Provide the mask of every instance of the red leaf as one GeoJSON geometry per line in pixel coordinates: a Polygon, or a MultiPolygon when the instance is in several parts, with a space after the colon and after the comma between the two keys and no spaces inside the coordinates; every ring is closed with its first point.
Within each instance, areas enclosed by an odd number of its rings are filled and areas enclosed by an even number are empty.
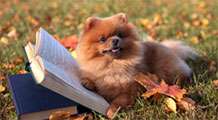
{"type": "Polygon", "coordinates": [[[69,36],[58,41],[65,47],[75,47],[77,44],[79,39],[77,35],[72,35],[70,36],[69,36]]]}
{"type": "Polygon", "coordinates": [[[177,85],[169,86],[162,80],[160,84],[158,81],[158,77],[154,74],[151,74],[145,75],[141,73],[133,77],[133,79],[140,83],[142,85],[147,89],[147,92],[142,95],[145,99],[151,96],[156,94],[157,93],[166,95],[171,97],[178,101],[181,101],[181,98],[183,98],[183,96],[186,92],[186,90],[184,89],[180,89],[177,85]]]}

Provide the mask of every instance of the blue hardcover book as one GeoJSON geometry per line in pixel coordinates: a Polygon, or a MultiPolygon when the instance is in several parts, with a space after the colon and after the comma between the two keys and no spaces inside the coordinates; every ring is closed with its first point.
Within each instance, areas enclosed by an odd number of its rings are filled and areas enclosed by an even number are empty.
{"type": "Polygon", "coordinates": [[[26,74],[22,74],[12,75],[8,76],[8,82],[12,96],[16,111],[19,120],[20,119],[48,119],[50,114],[55,111],[61,111],[63,110],[71,113],[71,115],[79,113],[78,112],[77,108],[78,104],[77,103],[54,92],[48,89],[36,84],[35,83],[30,73],[26,74]]]}

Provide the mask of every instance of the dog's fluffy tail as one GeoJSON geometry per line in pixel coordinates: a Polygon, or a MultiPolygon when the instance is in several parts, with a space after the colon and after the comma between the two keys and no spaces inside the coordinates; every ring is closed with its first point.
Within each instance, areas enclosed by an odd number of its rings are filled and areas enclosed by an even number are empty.
{"type": "Polygon", "coordinates": [[[189,59],[195,60],[197,58],[195,57],[200,57],[200,55],[195,51],[196,50],[188,46],[184,45],[185,44],[181,41],[169,40],[167,40],[160,43],[167,47],[173,50],[180,58],[184,60],[189,59]]]}

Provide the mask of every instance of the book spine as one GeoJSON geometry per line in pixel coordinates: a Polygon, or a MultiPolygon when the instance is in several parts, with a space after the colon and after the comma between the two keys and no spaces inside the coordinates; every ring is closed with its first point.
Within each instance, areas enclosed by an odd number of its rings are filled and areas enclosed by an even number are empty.
{"type": "Polygon", "coordinates": [[[31,64],[29,60],[28,59],[26,51],[24,46],[22,46],[22,50],[24,54],[26,63],[25,66],[25,70],[29,72],[30,72],[31,75],[35,83],[38,84],[36,81],[34,76],[33,75],[30,65],[31,64]]]}
{"type": "Polygon", "coordinates": [[[16,94],[13,92],[15,92],[13,88],[14,88],[12,83],[11,82],[12,79],[9,77],[11,77],[9,74],[8,78],[7,82],[8,80],[8,83],[12,97],[14,105],[15,105],[15,109],[17,114],[18,119],[20,119],[20,116],[22,112],[21,106],[20,108],[19,104],[19,100],[17,98],[16,94]]]}
{"type": "Polygon", "coordinates": [[[30,72],[30,63],[28,59],[26,51],[24,47],[25,46],[22,46],[22,50],[24,54],[26,63],[25,66],[25,70],[29,72],[30,72]]]}

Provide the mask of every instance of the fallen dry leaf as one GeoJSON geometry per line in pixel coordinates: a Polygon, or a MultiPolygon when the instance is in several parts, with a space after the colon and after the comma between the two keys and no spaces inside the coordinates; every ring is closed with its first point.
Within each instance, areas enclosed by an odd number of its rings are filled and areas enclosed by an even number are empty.
{"type": "Polygon", "coordinates": [[[218,80],[214,80],[213,82],[217,87],[218,85],[218,80]]]}
{"type": "Polygon", "coordinates": [[[75,47],[76,46],[79,39],[77,35],[71,35],[71,36],[64,38],[58,41],[65,47],[75,47]]]}
{"type": "Polygon", "coordinates": [[[15,107],[13,106],[11,106],[6,108],[9,110],[14,110],[15,107]]]}
{"type": "Polygon", "coordinates": [[[212,65],[216,65],[216,63],[213,59],[210,63],[212,65]]]}
{"type": "Polygon", "coordinates": [[[89,116],[85,114],[83,115],[70,117],[70,119],[68,120],[84,120],[89,116]]]}
{"type": "Polygon", "coordinates": [[[27,35],[26,40],[30,42],[34,42],[34,39],[32,37],[28,36],[27,35]]]}
{"type": "Polygon", "coordinates": [[[82,23],[78,25],[77,29],[82,29],[84,25],[82,24],[84,23],[82,23]]]}
{"type": "Polygon", "coordinates": [[[195,44],[199,44],[199,40],[198,37],[192,37],[191,40],[192,43],[195,44]]]}
{"type": "MultiPolygon", "coordinates": [[[[213,82],[217,87],[218,85],[218,80],[214,80],[213,82]]],[[[218,88],[218,87],[216,88],[217,90],[218,88]]]]}
{"type": "Polygon", "coordinates": [[[149,20],[145,18],[144,19],[140,19],[142,20],[140,21],[142,25],[146,26],[149,22],[149,20]]]}
{"type": "Polygon", "coordinates": [[[188,29],[189,27],[190,29],[191,24],[189,22],[185,22],[184,25],[184,27],[188,29]]]}
{"type": "Polygon", "coordinates": [[[6,77],[0,77],[0,81],[2,81],[6,83],[7,83],[6,77]]]}
{"type": "Polygon", "coordinates": [[[207,53],[206,51],[202,51],[201,53],[204,57],[205,55],[206,57],[207,53]]]}
{"type": "Polygon", "coordinates": [[[14,27],[10,32],[9,30],[9,34],[8,32],[7,37],[17,38],[19,35],[14,27]]]}
{"type": "Polygon", "coordinates": [[[182,101],[177,102],[178,105],[181,110],[186,111],[191,111],[195,109],[195,102],[190,98],[185,97],[180,100],[182,101]]]}
{"type": "Polygon", "coordinates": [[[19,58],[15,58],[11,60],[15,63],[19,63],[24,62],[24,58],[22,57],[17,57],[19,58]]]}
{"type": "Polygon", "coordinates": [[[210,65],[209,70],[212,71],[216,71],[217,70],[216,66],[216,62],[212,60],[210,63],[210,65]]]}
{"type": "Polygon", "coordinates": [[[179,38],[180,38],[184,36],[182,32],[178,32],[180,33],[177,33],[176,37],[179,38]]]}
{"type": "Polygon", "coordinates": [[[200,21],[199,20],[195,20],[192,22],[194,26],[200,26],[200,21]]]}
{"type": "Polygon", "coordinates": [[[218,30],[212,30],[211,32],[212,34],[217,36],[218,34],[218,30]]]}
{"type": "Polygon", "coordinates": [[[204,17],[201,21],[203,25],[207,25],[205,26],[209,25],[209,20],[205,18],[204,17]]]}
{"type": "Polygon", "coordinates": [[[0,85],[0,92],[2,92],[6,89],[5,88],[1,83],[0,85]]]}
{"type": "Polygon", "coordinates": [[[34,25],[35,26],[39,26],[41,24],[34,18],[30,18],[30,23],[34,25]]]}
{"type": "Polygon", "coordinates": [[[206,35],[204,31],[202,29],[200,32],[201,37],[204,39],[206,38],[206,35]]]}
{"type": "Polygon", "coordinates": [[[68,20],[69,21],[64,21],[64,26],[69,26],[73,23],[72,22],[68,20]]]}
{"type": "Polygon", "coordinates": [[[20,70],[15,73],[17,74],[24,74],[28,72],[25,70],[20,70]]]}
{"type": "Polygon", "coordinates": [[[167,108],[167,112],[170,112],[170,110],[174,112],[175,113],[177,113],[176,108],[176,103],[172,98],[168,97],[164,99],[164,103],[165,103],[168,109],[167,108]]]}
{"type": "Polygon", "coordinates": [[[2,27],[0,31],[5,31],[9,29],[11,27],[8,25],[6,25],[2,27]]]}
{"type": "Polygon", "coordinates": [[[193,13],[190,17],[192,19],[197,19],[198,18],[198,14],[197,13],[193,13]]]}
{"type": "Polygon", "coordinates": [[[171,86],[168,86],[162,79],[161,83],[158,82],[158,78],[155,74],[151,74],[145,75],[141,73],[139,73],[139,74],[133,77],[133,79],[140,83],[142,85],[147,89],[147,92],[142,95],[145,99],[157,93],[163,94],[171,97],[178,101],[180,101],[183,96],[186,92],[186,90],[184,89],[180,89],[179,86],[175,85],[171,86]]]}
{"type": "Polygon", "coordinates": [[[70,112],[60,111],[56,111],[54,112],[49,116],[49,120],[61,120],[65,119],[70,118],[70,112]]]}
{"type": "Polygon", "coordinates": [[[8,69],[9,68],[13,68],[17,66],[14,64],[10,64],[4,63],[3,66],[3,68],[8,69]]]}
{"type": "Polygon", "coordinates": [[[0,40],[0,44],[1,43],[5,45],[8,45],[9,43],[7,38],[6,37],[2,37],[0,40]]]}
{"type": "Polygon", "coordinates": [[[206,6],[206,3],[204,1],[200,1],[202,2],[199,2],[198,6],[202,8],[206,6]]]}

